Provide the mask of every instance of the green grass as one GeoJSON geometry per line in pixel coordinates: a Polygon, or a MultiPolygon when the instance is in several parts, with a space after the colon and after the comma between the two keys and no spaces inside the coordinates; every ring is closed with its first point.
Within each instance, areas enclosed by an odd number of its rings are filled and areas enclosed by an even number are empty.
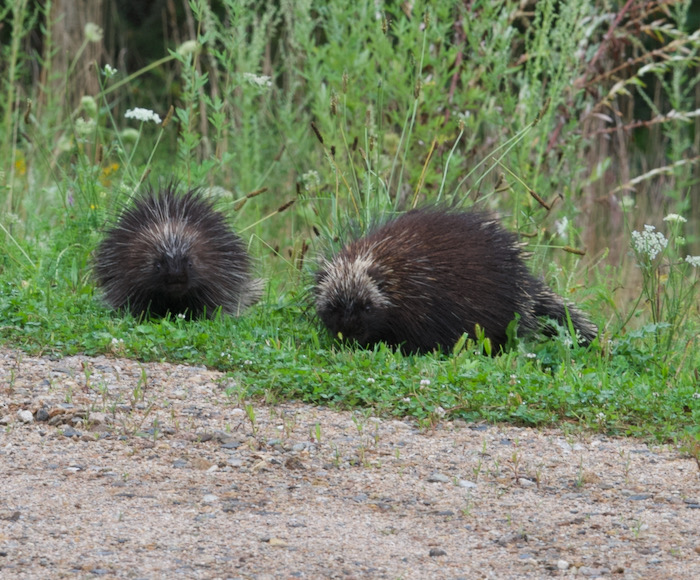
{"type": "MultiPolygon", "coordinates": [[[[3,15],[12,25],[3,41],[0,144],[0,341],[19,349],[56,356],[106,353],[146,360],[169,360],[210,366],[236,375],[237,398],[294,399],[418,419],[425,427],[450,417],[531,425],[560,425],[692,443],[700,439],[698,270],[684,256],[700,254],[698,164],[693,152],[698,104],[696,67],[700,40],[690,34],[694,13],[681,1],[663,15],[645,2],[633,13],[605,2],[538,2],[532,13],[518,13],[519,2],[476,2],[468,12],[463,2],[414,3],[411,11],[390,5],[377,15],[375,2],[342,3],[298,2],[275,6],[235,0],[190,3],[198,37],[180,48],[168,37],[151,64],[137,70],[109,71],[103,64],[88,66],[100,89],[87,99],[74,84],[85,42],[67,71],[55,69],[46,13],[13,0],[3,15]],[[532,254],[531,269],[589,313],[601,329],[601,339],[587,349],[567,347],[567,338],[521,341],[501,357],[484,356],[485,344],[470,341],[452,353],[407,357],[382,346],[368,352],[334,344],[314,318],[308,293],[316,260],[355,229],[365,230],[381,215],[436,201],[499,211],[506,226],[521,233],[532,254]],[[263,301],[239,319],[140,321],[108,311],[94,287],[89,262],[103,230],[142,182],[164,176],[219,189],[222,207],[232,215],[268,285],[263,301]],[[653,257],[631,235],[652,223],[669,243],[653,257]],[[125,119],[126,110],[145,106],[169,121],[161,125],[125,119]],[[33,77],[31,33],[45,33],[40,77],[33,77]],[[669,212],[689,221],[663,222],[669,212]]],[[[134,30],[146,42],[150,31],[134,30]]]]}

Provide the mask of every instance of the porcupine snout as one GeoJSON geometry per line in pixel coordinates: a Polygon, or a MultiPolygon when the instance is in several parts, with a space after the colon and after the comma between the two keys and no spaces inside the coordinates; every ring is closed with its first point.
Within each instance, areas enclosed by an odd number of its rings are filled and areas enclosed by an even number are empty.
{"type": "Polygon", "coordinates": [[[156,264],[156,271],[160,274],[164,286],[170,294],[177,295],[183,295],[190,289],[190,269],[191,267],[189,258],[185,255],[176,255],[171,257],[166,256],[156,264]]]}

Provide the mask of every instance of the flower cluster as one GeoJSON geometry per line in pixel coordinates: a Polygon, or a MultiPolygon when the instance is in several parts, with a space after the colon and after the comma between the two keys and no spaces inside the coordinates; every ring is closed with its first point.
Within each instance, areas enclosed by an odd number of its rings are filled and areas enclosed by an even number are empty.
{"type": "Polygon", "coordinates": [[[125,118],[133,118],[139,121],[143,122],[152,121],[158,124],[162,123],[159,115],[148,109],[142,108],[135,108],[128,110],[125,114],[125,118]]]}
{"type": "Polygon", "coordinates": [[[87,22],[84,27],[84,33],[86,41],[95,43],[101,41],[103,37],[103,29],[96,24],[91,22],[87,22]]]}
{"type": "Polygon", "coordinates": [[[243,73],[243,78],[252,85],[262,88],[268,88],[272,86],[272,82],[271,77],[263,75],[256,75],[252,73],[243,73]]]}
{"type": "Polygon", "coordinates": [[[309,192],[314,190],[318,188],[321,182],[318,172],[314,170],[310,170],[301,176],[301,181],[303,182],[305,191],[309,192]]]}
{"type": "Polygon", "coordinates": [[[687,219],[680,215],[679,214],[671,213],[664,217],[664,221],[668,222],[677,223],[686,223],[687,219]]]}
{"type": "Polygon", "coordinates": [[[693,267],[698,268],[700,268],[700,256],[693,256],[687,255],[685,259],[685,261],[693,267]]]}
{"type": "Polygon", "coordinates": [[[666,248],[668,241],[661,232],[657,232],[655,227],[650,225],[644,225],[644,232],[634,231],[631,233],[634,248],[637,253],[647,255],[650,260],[654,260],[658,254],[666,248]]]}
{"type": "Polygon", "coordinates": [[[110,65],[106,64],[103,70],[103,74],[107,79],[111,78],[116,75],[118,71],[110,65]]]}

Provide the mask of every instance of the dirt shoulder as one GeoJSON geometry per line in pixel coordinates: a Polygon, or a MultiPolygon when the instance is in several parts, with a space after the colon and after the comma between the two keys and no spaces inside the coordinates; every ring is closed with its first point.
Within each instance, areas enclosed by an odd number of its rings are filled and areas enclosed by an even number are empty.
{"type": "Polygon", "coordinates": [[[557,429],[528,429],[446,422],[432,432],[420,432],[412,422],[377,418],[294,403],[254,406],[254,426],[245,410],[227,395],[221,374],[202,368],[165,364],[141,364],[126,359],[74,357],[53,361],[3,349],[0,356],[0,577],[25,578],[99,577],[130,578],[539,578],[575,575],[594,578],[700,578],[700,480],[695,462],[666,447],[653,447],[634,439],[615,439],[596,434],[572,437],[557,429]]]}

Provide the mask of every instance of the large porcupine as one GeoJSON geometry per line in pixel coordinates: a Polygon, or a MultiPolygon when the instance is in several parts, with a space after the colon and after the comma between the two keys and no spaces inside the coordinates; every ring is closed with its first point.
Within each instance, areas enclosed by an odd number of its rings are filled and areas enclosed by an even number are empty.
{"type": "Polygon", "coordinates": [[[180,314],[193,318],[205,316],[211,318],[220,306],[225,314],[238,315],[246,307],[256,302],[260,294],[260,281],[250,278],[251,261],[242,240],[232,230],[223,214],[214,209],[214,202],[199,189],[180,192],[176,183],[172,182],[155,191],[150,185],[119,218],[115,225],[109,230],[96,251],[94,269],[98,286],[102,289],[106,302],[116,309],[129,311],[137,317],[147,313],[157,317],[180,314]]]}
{"type": "Polygon", "coordinates": [[[350,243],[329,260],[325,261],[316,276],[314,295],[317,314],[332,334],[368,346],[381,342],[400,347],[407,353],[424,353],[438,348],[448,352],[465,331],[474,338],[477,323],[484,331],[496,352],[506,345],[508,324],[519,316],[519,329],[528,333],[539,329],[551,335],[555,330],[538,319],[545,316],[567,326],[567,312],[582,344],[587,344],[597,336],[597,328],[582,313],[567,303],[531,274],[524,262],[520,243],[515,235],[505,230],[493,216],[485,213],[450,210],[438,207],[410,211],[376,228],[366,236],[350,243]]]}

